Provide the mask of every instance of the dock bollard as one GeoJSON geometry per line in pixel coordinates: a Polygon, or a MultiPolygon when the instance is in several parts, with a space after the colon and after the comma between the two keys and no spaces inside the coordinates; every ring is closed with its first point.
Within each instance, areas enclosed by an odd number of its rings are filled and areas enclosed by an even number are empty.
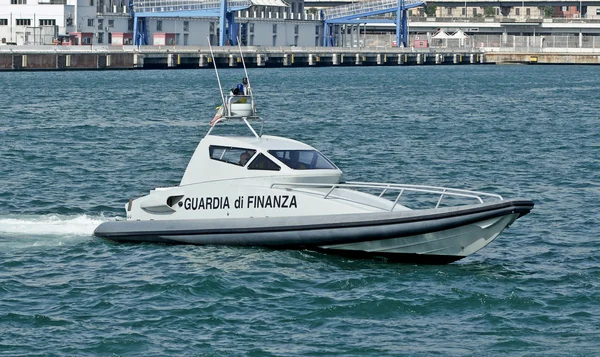
{"type": "Polygon", "coordinates": [[[436,54],[435,57],[435,62],[436,64],[440,64],[441,62],[441,56],[440,54],[436,54]]]}
{"type": "Polygon", "coordinates": [[[234,57],[231,53],[229,56],[229,66],[232,67],[235,65],[234,57]]]}
{"type": "Polygon", "coordinates": [[[416,57],[416,63],[418,64],[422,64],[421,54],[417,54],[416,57]]]}
{"type": "Polygon", "coordinates": [[[288,54],[284,54],[283,57],[283,66],[288,66],[290,65],[289,60],[289,56],[288,54]]]}
{"type": "Polygon", "coordinates": [[[376,61],[377,61],[377,65],[381,65],[382,63],[382,61],[381,54],[377,54],[376,61]]]}
{"type": "Polygon", "coordinates": [[[199,62],[198,60],[199,66],[199,67],[203,67],[207,66],[207,64],[205,60],[205,56],[204,55],[200,55],[199,58],[199,62]]]}
{"type": "Polygon", "coordinates": [[[359,55],[358,52],[355,56],[355,63],[356,65],[360,65],[361,63],[360,53],[359,55]]]}
{"type": "Polygon", "coordinates": [[[332,54],[332,64],[335,65],[339,65],[338,58],[338,54],[334,54],[336,53],[332,54]]]}
{"type": "Polygon", "coordinates": [[[311,66],[315,65],[313,54],[309,54],[308,57],[308,65],[311,66]]]}
{"type": "Polygon", "coordinates": [[[470,63],[473,64],[475,63],[474,56],[474,54],[470,54],[470,63]]]}
{"type": "Polygon", "coordinates": [[[459,55],[455,54],[453,56],[453,64],[457,64],[458,62],[458,56],[459,55]]]}

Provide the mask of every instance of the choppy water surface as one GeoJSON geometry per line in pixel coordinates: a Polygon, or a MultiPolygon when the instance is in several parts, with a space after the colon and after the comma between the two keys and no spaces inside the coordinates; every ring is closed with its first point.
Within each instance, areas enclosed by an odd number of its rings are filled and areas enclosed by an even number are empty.
{"type": "MultiPolygon", "coordinates": [[[[309,355],[379,356],[386,355],[589,355],[600,352],[600,174],[600,98],[600,73],[595,67],[573,66],[430,66],[393,68],[253,69],[250,73],[267,133],[303,140],[319,148],[345,171],[345,179],[440,185],[496,192],[508,198],[521,197],[534,199],[537,208],[510,228],[496,241],[476,255],[447,266],[402,265],[375,260],[355,260],[305,251],[281,251],[247,248],[115,244],[92,237],[97,224],[124,216],[124,203],[156,187],[177,184],[194,149],[206,131],[219,97],[213,70],[162,71],[0,73],[0,354],[15,356],[56,355],[239,355],[258,356],[309,355]]],[[[222,70],[222,81],[232,86],[243,76],[242,70],[222,70]]]]}

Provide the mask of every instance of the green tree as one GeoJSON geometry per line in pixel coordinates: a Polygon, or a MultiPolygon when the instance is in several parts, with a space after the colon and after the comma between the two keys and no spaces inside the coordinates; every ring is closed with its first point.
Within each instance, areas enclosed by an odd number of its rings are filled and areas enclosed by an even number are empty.
{"type": "Polygon", "coordinates": [[[540,11],[543,11],[544,17],[545,18],[552,18],[554,15],[554,7],[550,6],[542,6],[544,7],[539,7],[540,11]]]}
{"type": "Polygon", "coordinates": [[[485,6],[484,11],[485,17],[494,17],[496,13],[495,8],[490,6],[486,7],[485,6]]]}
{"type": "Polygon", "coordinates": [[[317,8],[312,7],[307,9],[307,13],[315,15],[318,15],[319,11],[317,8]]]}
{"type": "Polygon", "coordinates": [[[425,8],[425,14],[429,17],[436,17],[437,6],[434,4],[427,4],[425,8]]]}

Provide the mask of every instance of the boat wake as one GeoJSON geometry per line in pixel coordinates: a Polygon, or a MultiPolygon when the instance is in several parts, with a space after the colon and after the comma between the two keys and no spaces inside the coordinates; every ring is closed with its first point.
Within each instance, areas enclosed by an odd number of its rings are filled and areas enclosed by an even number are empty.
{"type": "Polygon", "coordinates": [[[10,236],[16,237],[21,236],[91,236],[97,226],[104,222],[114,220],[116,218],[107,218],[102,216],[74,215],[61,215],[51,214],[47,215],[31,216],[33,215],[9,216],[0,217],[0,237],[6,238],[10,236]]]}

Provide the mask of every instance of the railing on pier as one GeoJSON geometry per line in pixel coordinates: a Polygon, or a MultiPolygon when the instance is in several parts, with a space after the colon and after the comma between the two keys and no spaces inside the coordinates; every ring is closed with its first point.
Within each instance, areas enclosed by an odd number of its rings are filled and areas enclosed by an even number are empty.
{"type": "MultiPolygon", "coordinates": [[[[326,20],[336,19],[366,13],[370,13],[389,10],[397,9],[398,5],[398,0],[373,0],[369,1],[362,1],[346,5],[338,6],[333,7],[324,11],[326,20]]],[[[405,0],[404,3],[405,7],[410,5],[423,4],[424,0],[405,0]]]]}
{"type": "MultiPolygon", "coordinates": [[[[169,0],[134,0],[133,3],[134,9],[136,13],[162,12],[177,11],[206,10],[219,9],[221,4],[220,0],[181,0],[177,1],[169,0]]],[[[245,8],[250,7],[253,3],[249,0],[228,0],[227,3],[228,8],[232,9],[245,8]]]]}

